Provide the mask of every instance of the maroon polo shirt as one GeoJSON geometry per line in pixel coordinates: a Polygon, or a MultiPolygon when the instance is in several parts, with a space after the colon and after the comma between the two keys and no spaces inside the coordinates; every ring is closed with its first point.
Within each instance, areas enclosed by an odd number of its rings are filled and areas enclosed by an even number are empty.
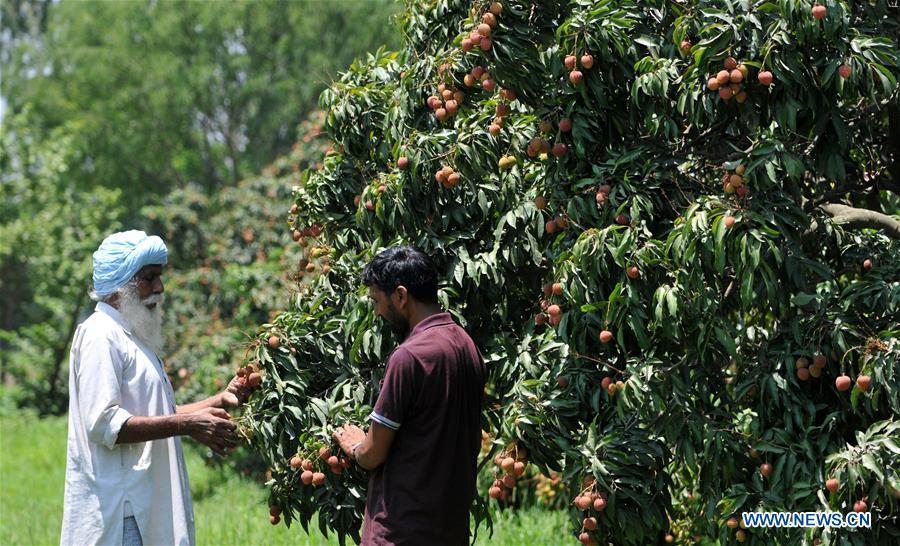
{"type": "Polygon", "coordinates": [[[469,512],[476,486],[476,466],[481,440],[481,414],[485,376],[483,358],[469,335],[453,321],[449,313],[441,312],[430,316],[418,323],[389,357],[385,377],[371,419],[397,431],[386,462],[370,473],[362,545],[467,545],[469,532],[469,512]]]}

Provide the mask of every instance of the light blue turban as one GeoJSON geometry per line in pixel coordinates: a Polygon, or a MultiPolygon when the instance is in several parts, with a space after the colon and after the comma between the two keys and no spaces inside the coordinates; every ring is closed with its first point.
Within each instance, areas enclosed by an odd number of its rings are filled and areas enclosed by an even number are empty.
{"type": "Polygon", "coordinates": [[[165,265],[167,261],[167,247],[159,236],[149,236],[141,230],[130,230],[113,234],[105,238],[98,249],[93,255],[93,280],[95,293],[100,296],[111,294],[132,279],[137,272],[144,266],[154,264],[165,265]]]}

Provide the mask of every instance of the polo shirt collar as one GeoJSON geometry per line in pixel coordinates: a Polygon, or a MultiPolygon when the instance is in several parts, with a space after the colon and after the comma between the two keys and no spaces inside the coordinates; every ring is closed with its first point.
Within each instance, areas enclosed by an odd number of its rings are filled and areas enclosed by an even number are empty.
{"type": "Polygon", "coordinates": [[[446,311],[442,311],[429,316],[418,323],[412,330],[407,337],[407,339],[432,327],[444,325],[454,324],[450,313],[446,311]]]}
{"type": "Polygon", "coordinates": [[[132,335],[123,317],[119,311],[110,305],[104,302],[98,302],[95,308],[95,310],[104,314],[111,318],[115,322],[129,335],[132,335]]]}

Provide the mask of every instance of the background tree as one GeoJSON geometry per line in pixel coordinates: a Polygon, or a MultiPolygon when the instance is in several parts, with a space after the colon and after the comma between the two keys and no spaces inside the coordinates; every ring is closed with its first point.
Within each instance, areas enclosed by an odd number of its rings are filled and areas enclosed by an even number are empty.
{"type": "MultiPolygon", "coordinates": [[[[83,191],[99,185],[122,188],[153,187],[155,192],[131,191],[125,193],[132,211],[144,204],[149,194],[158,203],[168,190],[194,183],[209,192],[260,171],[273,157],[288,151],[296,137],[294,127],[315,108],[316,97],[338,67],[346,66],[354,56],[394,40],[386,25],[368,23],[385,20],[396,9],[392,3],[355,1],[325,3],[304,1],[212,2],[119,2],[63,3],[44,7],[47,31],[29,40],[20,40],[4,78],[2,92],[13,112],[30,103],[43,128],[77,121],[75,138],[84,161],[70,170],[83,191]]],[[[18,12],[34,11],[35,3],[17,3],[18,12]]]]}
{"type": "Polygon", "coordinates": [[[167,291],[175,293],[166,301],[166,363],[180,400],[189,400],[219,389],[245,358],[245,343],[255,335],[256,325],[272,319],[287,306],[283,297],[315,274],[306,271],[310,249],[295,244],[290,232],[279,228],[286,220],[288,211],[285,205],[295,187],[299,185],[303,171],[319,163],[328,146],[328,141],[321,132],[322,114],[317,112],[300,125],[298,141],[289,153],[276,159],[258,175],[218,192],[212,199],[190,189],[171,192],[163,204],[145,207],[140,215],[148,219],[146,228],[169,241],[171,268],[167,274],[167,291]]]}
{"type": "MultiPolygon", "coordinates": [[[[261,326],[247,362],[264,380],[242,420],[242,431],[272,466],[271,522],[300,520],[305,529],[316,512],[320,529],[358,540],[365,486],[364,474],[338,457],[329,435],[347,420],[363,424],[375,397],[384,359],[397,340],[374,322],[357,275],[376,251],[391,244],[412,243],[437,256],[446,277],[440,301],[475,337],[490,367],[482,492],[504,503],[524,464],[562,472],[569,491],[573,538],[589,543],[641,544],[711,540],[757,544],[886,544],[898,535],[900,379],[898,375],[900,280],[896,120],[900,14],[885,3],[832,2],[818,7],[807,1],[713,2],[551,1],[407,3],[401,23],[406,47],[358,61],[321,97],[329,132],[339,147],[293,196],[298,212],[288,225],[326,250],[331,270],[299,293],[294,309],[261,326]],[[877,523],[870,529],[736,529],[741,511],[869,511],[877,523]]],[[[472,509],[482,520],[484,497],[472,509]]]]}
{"type": "Polygon", "coordinates": [[[17,384],[13,392],[18,404],[33,407],[44,413],[57,413],[66,411],[67,383],[63,373],[68,356],[68,346],[78,322],[91,307],[88,295],[88,283],[91,273],[91,254],[105,234],[121,227],[123,212],[119,190],[98,188],[92,193],[79,192],[68,175],[68,167],[78,160],[78,153],[71,134],[62,127],[38,138],[31,129],[30,111],[6,118],[0,148],[0,164],[3,173],[0,185],[0,356],[0,365],[5,381],[17,384]]]}

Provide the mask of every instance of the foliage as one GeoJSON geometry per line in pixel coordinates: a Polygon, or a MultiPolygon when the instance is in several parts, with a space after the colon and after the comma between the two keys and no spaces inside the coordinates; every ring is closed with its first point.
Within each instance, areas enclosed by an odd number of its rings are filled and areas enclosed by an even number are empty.
{"type": "Polygon", "coordinates": [[[14,394],[17,404],[34,408],[44,413],[65,412],[67,388],[64,363],[68,357],[68,345],[78,321],[92,306],[88,296],[92,268],[91,255],[97,244],[107,233],[120,227],[123,213],[119,191],[100,188],[91,193],[79,192],[68,175],[72,165],[80,160],[71,132],[63,128],[53,131],[45,138],[39,138],[32,129],[31,113],[27,111],[6,119],[0,147],[0,164],[4,173],[0,185],[0,307],[3,313],[0,328],[0,370],[6,381],[15,378],[18,387],[14,394]]]}
{"type": "MultiPolygon", "coordinates": [[[[397,341],[375,323],[356,276],[377,250],[393,244],[412,243],[435,255],[447,280],[440,293],[442,303],[474,336],[488,363],[490,376],[484,426],[493,438],[484,466],[500,451],[515,450],[543,472],[561,471],[570,499],[585,491],[608,495],[605,511],[571,509],[573,538],[584,532],[581,519],[590,513],[600,521],[586,542],[653,544],[670,532],[680,542],[737,539],[724,520],[745,511],[848,511],[865,495],[877,525],[870,529],[775,529],[746,531],[749,544],[873,544],[900,535],[896,481],[900,470],[889,435],[898,420],[900,283],[897,150],[890,146],[898,117],[898,13],[883,3],[830,2],[821,22],[803,0],[684,2],[581,1],[504,2],[488,48],[461,49],[489,6],[482,2],[409,2],[400,22],[408,42],[400,52],[380,51],[356,63],[321,97],[329,132],[340,148],[297,189],[292,227],[316,231],[332,260],[331,271],[303,288],[290,311],[261,326],[249,359],[265,371],[264,384],[243,417],[244,432],[273,468],[271,503],[282,507],[284,521],[308,524],[318,507],[319,527],[357,540],[365,478],[354,468],[329,476],[325,486],[302,485],[288,460],[308,456],[321,472],[329,467],[315,456],[335,427],[348,421],[363,424],[387,355],[397,341]],[[734,56],[741,86],[713,93],[706,87],[734,56]],[[840,374],[871,376],[871,389],[840,392],[834,384],[840,374]],[[823,496],[824,481],[835,473],[846,476],[836,494],[823,496]],[[493,84],[465,82],[480,66],[493,84]],[[581,81],[563,63],[572,54],[581,81]],[[757,470],[763,461],[774,468],[767,478],[757,470]],[[445,166],[461,178],[450,182],[445,166]]],[[[486,498],[473,506],[476,521],[484,520],[486,498]]]]}
{"type": "Polygon", "coordinates": [[[44,31],[33,30],[31,38],[12,40],[9,67],[3,80],[3,93],[13,112],[31,103],[42,127],[50,128],[73,122],[76,128],[75,140],[84,161],[71,167],[70,175],[82,191],[101,185],[130,190],[122,194],[132,212],[147,202],[157,203],[170,191],[193,183],[209,191],[233,184],[259,170],[275,156],[286,153],[295,139],[294,126],[315,108],[315,99],[332,74],[361,52],[395,40],[386,26],[368,23],[386,19],[396,9],[389,1],[291,2],[268,0],[252,2],[87,2],[45,4],[16,2],[15,16],[41,8],[44,31]]]}
{"type": "Polygon", "coordinates": [[[253,334],[257,324],[270,320],[285,308],[284,295],[295,289],[307,274],[303,267],[309,250],[294,243],[289,230],[281,229],[287,212],[284,204],[299,181],[300,172],[316,165],[329,144],[321,133],[322,114],[314,114],[297,128],[300,137],[290,153],[274,160],[261,174],[224,189],[210,199],[193,187],[171,192],[161,205],[144,207],[140,214],[148,219],[147,232],[159,233],[167,242],[170,258],[165,277],[167,293],[165,327],[167,333],[165,361],[180,401],[187,402],[222,389],[225,381],[244,360],[243,346],[253,334]]]}

